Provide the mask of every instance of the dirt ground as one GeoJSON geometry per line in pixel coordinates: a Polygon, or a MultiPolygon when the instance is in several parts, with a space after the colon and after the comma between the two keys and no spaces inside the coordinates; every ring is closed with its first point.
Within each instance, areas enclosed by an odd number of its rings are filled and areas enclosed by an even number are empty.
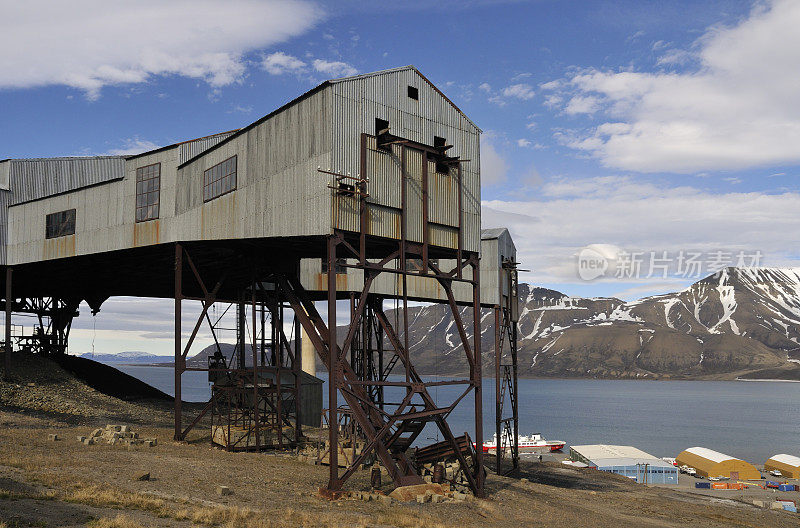
{"type": "MultiPolygon", "coordinates": [[[[230,453],[211,447],[206,426],[191,432],[187,442],[178,443],[171,441],[170,415],[162,403],[112,401],[107,395],[97,395],[77,382],[63,398],[80,401],[75,413],[59,403],[58,412],[49,410],[43,401],[56,401],[60,382],[45,383],[40,380],[32,388],[48,396],[36,396],[29,405],[21,394],[28,381],[17,378],[12,391],[7,384],[0,384],[0,503],[0,528],[32,526],[116,528],[217,526],[254,528],[302,526],[497,527],[671,527],[696,526],[779,527],[800,525],[800,516],[786,512],[761,509],[733,498],[707,496],[658,487],[645,487],[620,476],[550,463],[525,462],[518,478],[488,476],[487,485],[488,499],[436,504],[364,502],[353,498],[330,502],[318,496],[318,489],[327,483],[328,467],[304,464],[288,453],[230,453]],[[84,445],[76,439],[107,423],[127,424],[142,437],[157,437],[158,446],[84,445]],[[216,494],[218,485],[228,486],[234,494],[223,496],[216,494]],[[142,472],[150,472],[151,480],[135,480],[142,472]],[[48,440],[48,434],[58,434],[61,440],[48,440]]],[[[348,490],[369,490],[369,473],[361,470],[347,484],[348,490]]],[[[387,482],[382,490],[388,493],[393,488],[387,482]]]]}

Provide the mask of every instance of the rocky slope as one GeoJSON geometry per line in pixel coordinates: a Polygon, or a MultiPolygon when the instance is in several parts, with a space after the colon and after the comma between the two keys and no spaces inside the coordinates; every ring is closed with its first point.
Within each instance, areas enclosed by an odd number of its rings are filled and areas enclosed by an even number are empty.
{"type": "MultiPolygon", "coordinates": [[[[553,290],[520,285],[519,357],[520,375],[532,377],[675,378],[733,379],[738,377],[800,379],[800,269],[747,269],[727,268],[698,282],[679,292],[647,298],[627,303],[615,298],[573,298],[553,290]]],[[[444,305],[412,308],[409,335],[412,351],[424,373],[463,374],[467,366],[452,320],[444,305]]],[[[485,369],[493,364],[493,317],[486,311],[482,316],[482,338],[485,369]]]]}

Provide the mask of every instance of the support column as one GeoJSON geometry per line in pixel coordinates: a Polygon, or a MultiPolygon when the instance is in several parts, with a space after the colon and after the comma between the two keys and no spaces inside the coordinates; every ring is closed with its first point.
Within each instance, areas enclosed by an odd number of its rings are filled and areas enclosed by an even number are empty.
{"type": "Polygon", "coordinates": [[[174,416],[175,420],[174,429],[174,439],[178,441],[182,440],[182,415],[181,376],[184,369],[182,350],[181,328],[182,284],[182,270],[183,250],[182,245],[178,243],[175,247],[174,310],[174,342],[175,348],[174,367],[175,381],[174,390],[175,394],[174,399],[174,416]]]}
{"type": "Polygon", "coordinates": [[[295,314],[294,321],[294,331],[295,339],[293,356],[294,360],[292,366],[295,379],[295,434],[294,437],[296,445],[302,436],[302,387],[303,357],[300,319],[295,314]]]}
{"type": "MultiPolygon", "coordinates": [[[[496,407],[495,412],[496,432],[495,430],[497,444],[496,449],[496,473],[502,476],[502,461],[503,457],[502,432],[502,420],[503,422],[502,410],[503,404],[501,390],[502,379],[501,368],[502,348],[501,335],[503,330],[501,326],[501,309],[499,305],[493,308],[494,312],[495,346],[495,385],[496,407]]],[[[500,293],[502,302],[502,288],[500,293]]]]}
{"type": "Polygon", "coordinates": [[[11,267],[8,267],[6,271],[6,298],[5,333],[5,347],[4,370],[4,379],[9,380],[10,378],[12,365],[11,358],[12,349],[11,336],[12,293],[12,279],[13,271],[11,267]]]}
{"type": "Polygon", "coordinates": [[[475,389],[475,416],[476,470],[475,480],[476,484],[476,495],[481,498],[485,496],[484,489],[483,434],[482,388],[481,334],[480,323],[481,316],[480,297],[480,279],[479,264],[477,260],[472,265],[473,279],[473,330],[474,342],[473,351],[474,357],[473,380],[475,389]]]}
{"type": "Polygon", "coordinates": [[[337,404],[337,394],[339,371],[336,314],[336,261],[337,241],[332,235],[328,240],[328,267],[327,271],[328,291],[328,341],[329,363],[329,404],[329,465],[330,471],[328,489],[337,491],[342,486],[338,478],[338,427],[337,404]]]}

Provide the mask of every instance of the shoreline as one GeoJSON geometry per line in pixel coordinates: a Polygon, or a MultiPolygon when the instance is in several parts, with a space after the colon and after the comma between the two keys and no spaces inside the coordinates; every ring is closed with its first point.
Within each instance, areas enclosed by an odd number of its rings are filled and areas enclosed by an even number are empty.
{"type": "MultiPolygon", "coordinates": [[[[670,379],[646,377],[632,378],[622,377],[618,378],[592,377],[553,377],[531,376],[518,376],[522,380],[579,380],[606,381],[636,381],[659,382],[681,381],[704,382],[724,382],[735,381],[758,382],[781,382],[800,383],[800,380],[775,378],[746,378],[736,377],[728,379],[702,378],[703,377],[689,378],[668,378],[670,379]]],[[[173,367],[173,363],[102,363],[112,367],[120,366],[137,367],[173,367]]],[[[450,378],[456,379],[464,376],[454,375],[440,375],[421,372],[420,374],[427,377],[450,378]]]]}

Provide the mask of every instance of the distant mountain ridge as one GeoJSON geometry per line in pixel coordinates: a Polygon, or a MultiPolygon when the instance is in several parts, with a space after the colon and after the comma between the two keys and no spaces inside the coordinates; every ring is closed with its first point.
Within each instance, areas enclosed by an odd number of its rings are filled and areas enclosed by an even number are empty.
{"type": "Polygon", "coordinates": [[[93,360],[102,363],[131,364],[143,364],[166,363],[172,362],[173,358],[170,356],[157,355],[141,351],[125,351],[114,354],[99,354],[85,353],[80,355],[79,357],[93,360]]]}
{"type": "MultiPolygon", "coordinates": [[[[520,284],[519,359],[520,375],[528,377],[572,377],[662,379],[715,379],[760,378],[800,379],[800,268],[782,269],[761,268],[755,269],[726,268],[695,283],[682,291],[627,302],[614,298],[571,298],[562,292],[520,284]]],[[[447,307],[435,305],[410,309],[409,343],[422,372],[459,375],[468,371],[447,307]]],[[[486,372],[493,372],[493,319],[486,310],[482,315],[482,356],[486,372]]],[[[464,308],[462,315],[469,319],[469,311],[464,308]]]]}

